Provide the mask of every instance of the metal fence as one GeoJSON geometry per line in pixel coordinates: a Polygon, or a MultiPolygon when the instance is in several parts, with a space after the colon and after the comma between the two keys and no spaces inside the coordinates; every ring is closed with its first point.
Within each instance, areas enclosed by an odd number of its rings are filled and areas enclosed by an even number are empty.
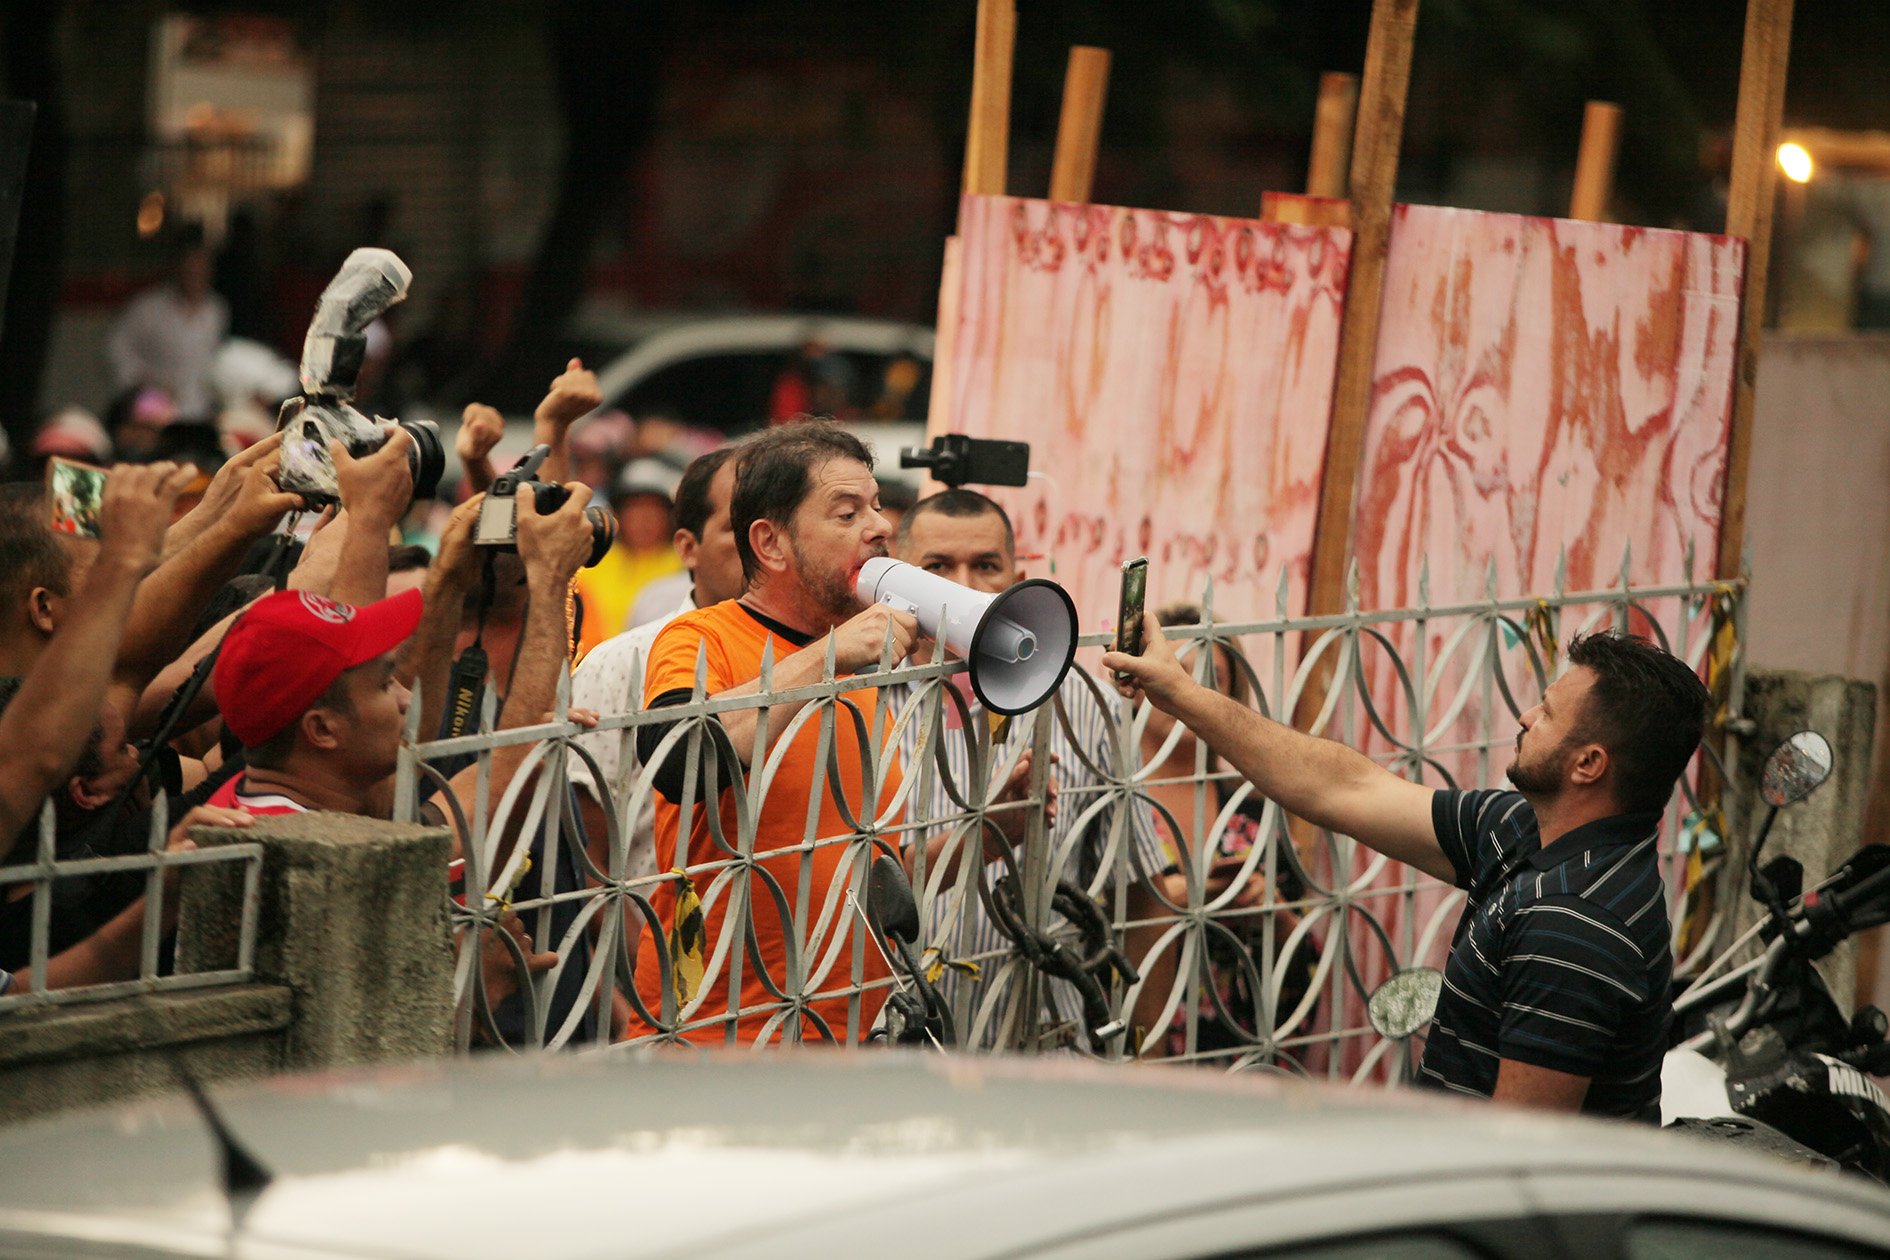
{"type": "MultiPolygon", "coordinates": [[[[27,1007],[88,1002],[156,992],[247,982],[251,977],[257,928],[262,851],[260,844],[241,843],[200,850],[166,850],[171,824],[168,798],[159,791],[148,810],[148,846],[141,852],[91,856],[63,849],[59,814],[54,800],[47,800],[40,813],[36,844],[30,846],[31,860],[0,866],[0,896],[30,899],[30,941],[26,968],[0,1000],[0,1014],[27,1007]],[[167,949],[178,901],[175,872],[185,867],[241,865],[244,883],[243,914],[237,929],[237,954],[232,967],[180,975],[168,965],[167,949]],[[98,921],[100,932],[69,946],[70,976],[96,975],[102,972],[133,973],[122,978],[47,987],[49,964],[60,960],[53,947],[55,914],[71,914],[64,895],[82,881],[142,877],[142,894],[134,897],[105,893],[78,912],[98,921]],[[132,930],[136,931],[137,964],[128,966],[132,930]]],[[[66,842],[85,833],[67,829],[66,842]]]]}
{"type": "MultiPolygon", "coordinates": [[[[643,1041],[859,1041],[895,984],[860,905],[867,863],[877,851],[905,853],[920,904],[925,965],[948,995],[962,1045],[1164,1059],[1360,1080],[1408,1075],[1417,1047],[1380,1037],[1365,1018],[1365,996],[1398,969],[1443,962],[1463,895],[1339,836],[1294,824],[1191,739],[1084,671],[1104,641],[1092,634],[1056,701],[999,727],[966,707],[958,662],[937,661],[837,679],[777,692],[766,660],[758,693],[710,698],[699,681],[690,703],[645,712],[640,675],[590,734],[567,719],[568,687],[551,723],[495,732],[489,694],[479,734],[422,744],[411,727],[397,790],[401,819],[447,780],[430,762],[472,758],[480,788],[470,818],[451,807],[470,868],[460,906],[459,1042],[560,1047],[605,1040],[628,1013],[643,1041]],[[655,788],[647,765],[606,782],[591,749],[655,723],[673,723],[658,754],[681,748],[689,760],[683,832],[706,796],[712,851],[678,869],[634,874],[632,826],[655,788]],[[781,749],[798,739],[797,754],[816,758],[815,791],[839,795],[848,826],[823,831],[815,801],[797,843],[757,839],[757,818],[785,775],[781,749]],[[698,982],[656,925],[654,904],[686,888],[714,930],[701,944],[698,982]],[[719,981],[757,978],[757,917],[784,924],[782,961],[765,969],[766,1002],[741,1006],[739,982],[711,1002],[719,981]],[[567,780],[580,764],[599,785],[607,835],[586,836],[567,780]],[[745,708],[760,711],[752,773],[745,773],[716,715],[745,708]],[[495,929],[514,912],[558,965],[527,977],[521,951],[495,929]],[[495,749],[531,744],[523,767],[492,809],[483,808],[495,749]],[[1058,965],[1095,975],[1117,1032],[1083,1007],[1058,965]],[[806,699],[769,755],[766,707],[806,699]],[[835,755],[836,731],[855,730],[865,754],[851,777],[835,755]],[[1027,791],[1003,800],[1002,788],[1024,748],[1034,753],[1027,791]],[[864,707],[856,694],[874,687],[882,702],[864,707]]],[[[1522,713],[1563,667],[1561,647],[1573,633],[1619,626],[1654,638],[1707,675],[1720,702],[1719,730],[1734,739],[1742,687],[1742,581],[1636,586],[1608,590],[1498,597],[1438,605],[1383,611],[1349,610],[1315,618],[1280,615],[1270,622],[1217,624],[1207,590],[1198,623],[1167,631],[1198,677],[1276,718],[1317,709],[1312,728],[1365,751],[1399,774],[1443,788],[1500,785],[1522,713]]],[[[1680,971],[1698,966],[1722,941],[1715,853],[1717,768],[1691,773],[1669,808],[1662,841],[1680,971]]]]}

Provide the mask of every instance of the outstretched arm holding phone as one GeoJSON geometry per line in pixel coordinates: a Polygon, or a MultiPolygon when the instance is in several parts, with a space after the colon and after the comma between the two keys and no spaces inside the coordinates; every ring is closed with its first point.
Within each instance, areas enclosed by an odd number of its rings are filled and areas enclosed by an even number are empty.
{"type": "Polygon", "coordinates": [[[1145,695],[1154,706],[1183,723],[1265,795],[1286,810],[1324,828],[1347,835],[1388,856],[1453,885],[1459,876],[1437,840],[1430,810],[1434,790],[1402,779],[1351,748],[1289,728],[1194,680],[1181,665],[1153,616],[1143,613],[1144,653],[1106,652],[1101,664],[1117,676],[1119,688],[1132,699],[1145,695]]]}

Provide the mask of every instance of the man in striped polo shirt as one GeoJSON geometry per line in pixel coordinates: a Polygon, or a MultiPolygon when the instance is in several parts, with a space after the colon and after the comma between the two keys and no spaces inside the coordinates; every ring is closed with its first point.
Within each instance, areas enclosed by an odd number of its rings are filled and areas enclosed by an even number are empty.
{"type": "Polygon", "coordinates": [[[1670,930],[1654,845],[1660,813],[1698,745],[1710,701],[1692,669],[1644,640],[1607,633],[1575,638],[1568,647],[1569,668],[1523,716],[1509,778],[1517,791],[1439,791],[1408,782],[1342,745],[1291,730],[1192,682],[1151,619],[1144,656],[1105,655],[1104,667],[1128,672],[1154,705],[1185,723],[1282,808],[1467,890],[1469,898],[1455,937],[1418,1084],[1527,1106],[1656,1120],[1671,1001],[1670,930]]]}

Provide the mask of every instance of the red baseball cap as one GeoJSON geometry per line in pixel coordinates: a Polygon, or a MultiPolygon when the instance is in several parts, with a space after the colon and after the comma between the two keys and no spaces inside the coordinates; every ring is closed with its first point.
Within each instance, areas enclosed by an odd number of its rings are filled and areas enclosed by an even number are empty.
{"type": "Polygon", "coordinates": [[[342,673],[394,649],[414,632],[422,615],[422,594],[416,588],[359,608],[303,591],[278,591],[256,602],[239,617],[225,637],[211,678],[226,727],[248,748],[265,743],[308,710],[342,673]]]}

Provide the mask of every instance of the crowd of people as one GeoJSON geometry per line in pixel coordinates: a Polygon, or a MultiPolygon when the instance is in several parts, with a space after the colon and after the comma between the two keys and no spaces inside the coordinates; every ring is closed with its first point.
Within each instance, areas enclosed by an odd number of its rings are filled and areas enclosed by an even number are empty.
{"type": "MultiPolygon", "coordinates": [[[[1470,892],[1420,1079],[1441,1089],[1634,1116],[1656,1099],[1672,957],[1653,840],[1660,812],[1698,742],[1707,700],[1693,671],[1642,641],[1603,634],[1570,645],[1570,670],[1522,720],[1510,792],[1439,792],[1259,716],[1225,644],[1183,666],[1160,630],[1200,619],[1186,607],[1149,617],[1144,654],[1106,656],[1103,675],[1072,670],[1061,685],[1045,770],[1034,766],[1030,723],[998,721],[959,674],[948,676],[938,730],[890,720],[936,682],[872,679],[885,661],[933,659],[914,616],[855,595],[861,565],[888,554],[967,587],[996,594],[1023,578],[1010,519],[993,498],[957,487],[891,510],[866,444],[832,420],[797,418],[683,458],[601,409],[596,377],[574,358],[552,380],[532,419],[541,479],[564,490],[555,508],[521,492],[508,547],[477,541],[501,474],[505,420],[491,407],[467,406],[453,440],[460,486],[440,501],[416,500],[408,435],[394,427],[371,454],[333,447],[338,501],[317,505],[279,485],[282,435],[226,424],[208,452],[166,445],[179,410],[204,415],[220,317],[197,256],[185,251],[172,284],[128,310],[111,353],[128,401],[111,427],[54,416],[32,453],[111,461],[88,538],[55,530],[47,488],[30,478],[0,490],[0,866],[32,861],[47,808],[59,859],[143,852],[161,792],[178,849],[197,825],[242,828],[267,815],[319,811],[391,818],[396,767],[416,686],[423,738],[467,732],[489,699],[501,730],[548,721],[568,675],[572,721],[756,695],[766,661],[774,691],[803,696],[580,735],[561,784],[576,838],[504,819],[492,848],[472,853],[464,819],[486,817],[519,776],[545,774],[525,743],[433,764],[421,811],[454,829],[453,893],[467,901],[528,864],[548,890],[635,886],[619,923],[629,968],[603,1007],[585,985],[602,918],[578,932],[579,902],[559,902],[546,941],[511,914],[482,946],[481,1029],[509,1040],[533,1017],[591,1040],[659,1035],[690,1041],[863,1037],[888,993],[885,956],[858,948],[849,906],[875,838],[922,872],[923,936],[948,1002],[980,1013],[965,1042],[997,1045],[1009,1008],[987,963],[1016,941],[998,896],[1027,832],[1025,801],[1040,799],[1046,834],[1083,900],[1119,899],[1128,955],[1146,961],[1128,1031],[1136,1053],[1165,1054],[1178,1019],[1177,950],[1156,947],[1187,898],[1186,872],[1206,867],[1210,894],[1250,908],[1269,892],[1248,863],[1260,796],[1470,892]],[[1215,765],[1212,836],[1174,779],[1119,793],[1109,679],[1150,711],[1137,727],[1141,761],[1215,765]],[[806,695],[828,672],[860,682],[808,722],[806,695]],[[923,826],[962,811],[982,769],[990,776],[978,826],[923,826]],[[615,538],[600,552],[592,498],[609,499],[615,538]],[[739,789],[765,769],[768,791],[753,802],[739,789]],[[901,784],[929,756],[923,784],[901,784]]],[[[97,983],[136,975],[146,930],[145,879],[109,874],[17,879],[0,890],[0,991],[97,983]],[[33,970],[35,919],[51,925],[44,973],[33,970]]],[[[1263,1035],[1226,1012],[1256,1007],[1247,961],[1233,961],[1203,1009],[1237,1038],[1263,1035]]],[[[1078,1041],[1097,1024],[1080,985],[1048,983],[1045,1014],[1078,1041]]],[[[1250,920],[1277,947],[1295,920],[1284,912],[1250,920]]],[[[1280,963],[1302,988],[1314,943],[1280,963]]],[[[1276,900],[1300,896],[1284,863],[1276,900]]]]}

